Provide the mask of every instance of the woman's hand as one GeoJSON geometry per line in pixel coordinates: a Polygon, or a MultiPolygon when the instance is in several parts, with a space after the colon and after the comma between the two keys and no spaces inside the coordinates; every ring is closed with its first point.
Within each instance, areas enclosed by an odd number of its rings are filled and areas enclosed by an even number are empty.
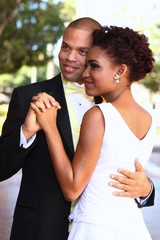
{"type": "Polygon", "coordinates": [[[57,110],[62,108],[61,107],[60,104],[51,96],[45,93],[39,93],[38,95],[33,97],[30,105],[32,109],[35,112],[37,121],[43,131],[46,133],[49,131],[51,131],[55,126],[56,128],[56,124],[57,110]]]}

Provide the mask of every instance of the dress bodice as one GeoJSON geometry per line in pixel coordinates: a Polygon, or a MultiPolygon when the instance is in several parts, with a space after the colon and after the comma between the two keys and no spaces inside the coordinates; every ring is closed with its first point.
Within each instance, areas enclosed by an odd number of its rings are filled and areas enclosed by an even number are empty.
{"type": "Polygon", "coordinates": [[[105,120],[105,131],[100,155],[96,167],[88,184],[81,195],[73,212],[70,216],[72,218],[76,221],[82,221],[109,227],[121,229],[125,228],[125,231],[130,232],[134,224],[135,229],[140,227],[144,224],[142,214],[134,199],[123,197],[117,197],[113,195],[114,188],[110,187],[108,184],[110,180],[110,175],[117,172],[117,168],[123,168],[131,171],[135,171],[134,162],[135,158],[139,158],[140,162],[144,166],[149,158],[154,144],[155,127],[153,118],[151,126],[145,137],[141,141],[136,137],[130,129],[116,108],[111,103],[103,103],[98,105],[102,112],[105,120]],[[129,219],[128,216],[132,216],[129,219]]]}

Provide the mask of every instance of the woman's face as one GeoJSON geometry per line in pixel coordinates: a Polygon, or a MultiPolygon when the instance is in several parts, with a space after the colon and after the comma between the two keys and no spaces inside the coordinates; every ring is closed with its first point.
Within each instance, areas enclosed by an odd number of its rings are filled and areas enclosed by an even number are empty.
{"type": "Polygon", "coordinates": [[[117,85],[114,79],[114,77],[118,68],[118,65],[117,67],[113,65],[111,61],[104,52],[105,51],[96,46],[93,46],[89,51],[87,55],[87,59],[86,60],[87,66],[83,74],[85,87],[86,87],[86,93],[89,95],[93,96],[110,94],[116,90],[117,85]]]}

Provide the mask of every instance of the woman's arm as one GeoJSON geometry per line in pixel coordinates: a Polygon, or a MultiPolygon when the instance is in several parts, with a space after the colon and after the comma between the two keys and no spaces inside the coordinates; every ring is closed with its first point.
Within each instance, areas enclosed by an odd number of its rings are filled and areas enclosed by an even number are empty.
{"type": "Polygon", "coordinates": [[[72,163],[71,163],[66,154],[63,146],[61,138],[56,125],[56,115],[57,109],[54,107],[52,107],[43,112],[35,108],[34,109],[37,115],[37,120],[41,127],[45,133],[52,161],[53,166],[58,179],[60,185],[66,199],[71,201],[77,199],[84,189],[88,182],[96,166],[99,155],[101,149],[104,132],[104,121],[102,113],[98,107],[94,107],[87,112],[84,116],[80,133],[80,136],[78,144],[72,163]]]}

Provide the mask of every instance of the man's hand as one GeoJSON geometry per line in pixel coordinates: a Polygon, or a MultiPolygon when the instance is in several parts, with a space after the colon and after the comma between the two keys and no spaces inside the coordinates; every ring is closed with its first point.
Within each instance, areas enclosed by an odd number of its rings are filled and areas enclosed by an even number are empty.
{"type": "Polygon", "coordinates": [[[131,172],[123,169],[118,169],[118,171],[121,175],[116,174],[118,175],[113,174],[112,173],[111,178],[115,180],[115,181],[108,182],[110,186],[118,189],[123,191],[115,191],[112,193],[116,196],[133,198],[146,197],[148,196],[152,188],[152,186],[149,180],[148,179],[144,169],[138,160],[136,158],[135,163],[135,172],[131,172]]]}
{"type": "Polygon", "coordinates": [[[40,130],[40,126],[39,125],[36,118],[36,115],[33,109],[30,107],[28,111],[27,115],[25,119],[25,121],[22,127],[22,130],[25,137],[27,141],[38,131],[40,130]]]}
{"type": "MultiPolygon", "coordinates": [[[[28,141],[30,137],[32,137],[35,133],[41,129],[41,128],[37,120],[36,113],[32,107],[32,105],[31,104],[29,109],[23,125],[22,128],[23,133],[27,141],[28,141]]],[[[46,93],[42,92],[43,93],[38,93],[38,94],[32,97],[32,102],[33,102],[38,105],[39,109],[43,112],[45,112],[47,108],[50,108],[52,103],[52,97],[46,93]]]]}

